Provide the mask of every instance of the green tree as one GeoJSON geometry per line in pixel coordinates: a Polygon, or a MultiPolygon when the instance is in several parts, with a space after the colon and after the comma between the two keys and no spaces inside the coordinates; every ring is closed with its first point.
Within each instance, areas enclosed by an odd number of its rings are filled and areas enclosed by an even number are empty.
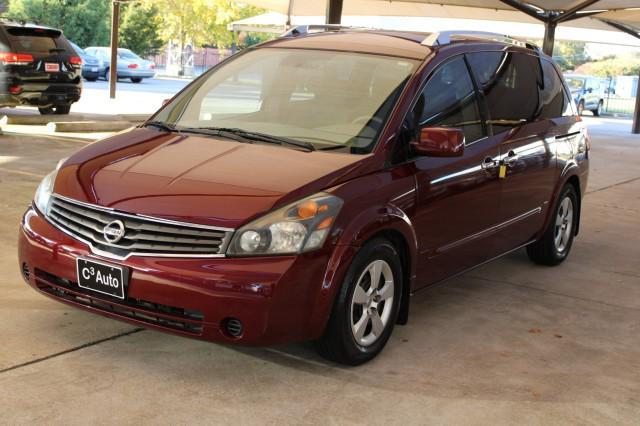
{"type": "Polygon", "coordinates": [[[188,44],[198,47],[206,45],[222,48],[228,47],[237,42],[235,34],[227,29],[227,24],[233,21],[262,13],[265,13],[263,9],[245,5],[235,0],[142,0],[146,4],[155,4],[162,12],[162,34],[165,39],[177,42],[178,46],[182,48],[188,44]]]}
{"type": "Polygon", "coordinates": [[[240,40],[237,39],[237,34],[227,29],[228,24],[234,21],[265,13],[264,9],[248,5],[240,4],[236,1],[232,0],[213,0],[213,9],[215,12],[207,27],[205,43],[209,45],[213,45],[219,48],[229,48],[234,44],[244,46],[257,43],[272,37],[268,35],[266,36],[259,34],[246,35],[240,40]]]}
{"type": "Polygon", "coordinates": [[[154,54],[165,44],[160,35],[160,29],[161,21],[158,8],[156,4],[147,4],[133,3],[127,5],[122,18],[120,30],[120,45],[133,51],[142,56],[146,56],[154,54]]]}
{"type": "Polygon", "coordinates": [[[591,60],[586,51],[586,42],[566,41],[557,41],[554,47],[553,58],[563,71],[575,70],[579,66],[591,60]]]}
{"type": "Polygon", "coordinates": [[[623,57],[610,57],[599,61],[591,62],[582,65],[576,69],[577,73],[588,75],[593,75],[603,77],[612,77],[626,75],[636,76],[640,74],[640,59],[636,56],[627,56],[623,57]]]}
{"type": "Polygon", "coordinates": [[[93,45],[104,46],[109,44],[110,14],[110,2],[103,0],[11,0],[6,15],[14,18],[35,21],[43,25],[54,27],[63,30],[66,37],[83,47],[93,45]]]}

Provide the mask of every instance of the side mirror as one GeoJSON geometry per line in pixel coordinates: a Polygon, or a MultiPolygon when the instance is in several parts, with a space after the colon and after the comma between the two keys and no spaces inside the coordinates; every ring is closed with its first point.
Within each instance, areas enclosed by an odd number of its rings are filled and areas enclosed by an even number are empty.
{"type": "Polygon", "coordinates": [[[463,155],[465,139],[464,134],[461,129],[440,127],[427,127],[420,130],[419,140],[411,143],[417,155],[436,157],[458,157],[463,155]]]}

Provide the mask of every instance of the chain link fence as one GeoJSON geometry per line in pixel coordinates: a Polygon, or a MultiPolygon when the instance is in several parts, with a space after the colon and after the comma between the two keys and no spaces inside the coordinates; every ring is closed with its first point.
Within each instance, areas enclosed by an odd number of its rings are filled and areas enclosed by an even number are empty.
{"type": "Polygon", "coordinates": [[[603,112],[605,114],[630,116],[634,113],[636,102],[635,94],[637,93],[638,81],[638,77],[610,77],[604,80],[605,86],[605,95],[603,103],[603,112]]]}

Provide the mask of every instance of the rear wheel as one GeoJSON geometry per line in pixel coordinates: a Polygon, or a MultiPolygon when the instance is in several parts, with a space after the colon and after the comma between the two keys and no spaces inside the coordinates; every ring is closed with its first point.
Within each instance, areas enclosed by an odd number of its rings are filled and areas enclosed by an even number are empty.
{"type": "Polygon", "coordinates": [[[105,81],[107,81],[107,83],[110,79],[110,68],[106,68],[104,76],[105,81]]]}
{"type": "Polygon", "coordinates": [[[374,239],[364,245],[356,256],[348,271],[344,282],[337,296],[325,333],[317,343],[318,352],[327,359],[343,364],[358,365],[371,360],[381,352],[390,337],[396,321],[402,292],[402,272],[399,254],[393,245],[385,239],[374,239]]]}
{"type": "Polygon", "coordinates": [[[554,214],[545,233],[541,239],[527,246],[527,253],[531,260],[540,264],[553,266],[559,264],[565,260],[571,249],[575,233],[578,217],[578,197],[573,185],[568,184],[562,190],[556,206],[554,214]]]}
{"type": "Polygon", "coordinates": [[[71,106],[71,104],[65,104],[63,105],[56,105],[55,108],[55,114],[58,115],[64,115],[69,114],[71,106]]]}
{"type": "Polygon", "coordinates": [[[90,82],[94,82],[97,81],[97,77],[90,77],[92,78],[87,77],[86,79],[85,77],[86,81],[90,82]]]}
{"type": "Polygon", "coordinates": [[[49,115],[54,113],[54,108],[52,107],[39,107],[38,109],[41,115],[49,115]]]}
{"type": "Polygon", "coordinates": [[[603,105],[603,101],[599,101],[597,108],[594,110],[592,110],[593,115],[596,116],[600,116],[602,112],[603,105]]]}
{"type": "Polygon", "coordinates": [[[142,80],[142,78],[138,77],[131,77],[131,81],[134,83],[140,83],[142,80]]]}

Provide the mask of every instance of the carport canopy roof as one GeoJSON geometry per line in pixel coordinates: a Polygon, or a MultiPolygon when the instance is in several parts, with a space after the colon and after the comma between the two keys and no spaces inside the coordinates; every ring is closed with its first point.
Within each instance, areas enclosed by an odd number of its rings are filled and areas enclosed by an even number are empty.
{"type": "Polygon", "coordinates": [[[635,36],[640,38],[640,2],[636,0],[572,0],[568,1],[562,0],[402,0],[402,2],[409,3],[437,4],[448,6],[457,6],[499,10],[518,11],[523,12],[534,18],[542,20],[556,19],[560,22],[571,20],[582,19],[586,17],[593,17],[592,24],[598,21],[611,25],[613,23],[617,30],[621,30],[620,25],[630,33],[635,33],[635,36]]]}
{"type": "MultiPolygon", "coordinates": [[[[570,20],[572,27],[610,31],[621,30],[640,39],[640,5],[639,0],[472,0],[343,0],[342,15],[392,16],[418,16],[507,21],[514,22],[533,22],[557,18],[561,24],[570,20]]],[[[243,0],[244,2],[285,14],[301,16],[320,16],[326,13],[326,1],[311,0],[243,0]]]]}

